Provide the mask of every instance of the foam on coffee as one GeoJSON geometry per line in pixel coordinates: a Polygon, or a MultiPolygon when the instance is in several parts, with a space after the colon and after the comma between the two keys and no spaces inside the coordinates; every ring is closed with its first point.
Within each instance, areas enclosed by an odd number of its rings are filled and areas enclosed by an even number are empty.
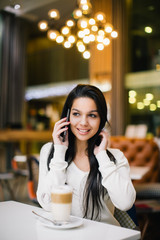
{"type": "Polygon", "coordinates": [[[53,189],[52,193],[51,194],[51,199],[53,203],[71,203],[72,201],[72,192],[70,187],[66,186],[61,186],[58,188],[53,189]]]}

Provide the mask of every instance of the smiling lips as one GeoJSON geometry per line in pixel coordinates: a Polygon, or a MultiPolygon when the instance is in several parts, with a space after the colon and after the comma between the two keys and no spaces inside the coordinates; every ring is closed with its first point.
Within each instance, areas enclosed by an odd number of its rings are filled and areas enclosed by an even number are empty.
{"type": "Polygon", "coordinates": [[[77,128],[77,129],[81,135],[85,135],[88,134],[88,131],[89,133],[90,129],[81,129],[77,128]]]}

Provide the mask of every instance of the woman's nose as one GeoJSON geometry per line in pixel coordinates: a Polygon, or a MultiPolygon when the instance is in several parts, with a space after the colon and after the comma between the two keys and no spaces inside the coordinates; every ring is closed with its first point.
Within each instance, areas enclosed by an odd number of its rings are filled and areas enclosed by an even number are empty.
{"type": "Polygon", "coordinates": [[[87,117],[86,116],[82,116],[80,123],[82,125],[87,125],[88,124],[87,117]]]}

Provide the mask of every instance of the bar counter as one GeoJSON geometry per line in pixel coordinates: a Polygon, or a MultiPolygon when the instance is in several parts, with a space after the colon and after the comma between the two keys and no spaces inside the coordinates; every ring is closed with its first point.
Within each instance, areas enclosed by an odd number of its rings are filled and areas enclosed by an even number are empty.
{"type": "Polygon", "coordinates": [[[53,140],[52,139],[52,131],[50,130],[43,131],[27,130],[0,130],[0,141],[3,142],[10,142],[23,141],[36,141],[40,142],[47,141],[45,142],[53,140]]]}

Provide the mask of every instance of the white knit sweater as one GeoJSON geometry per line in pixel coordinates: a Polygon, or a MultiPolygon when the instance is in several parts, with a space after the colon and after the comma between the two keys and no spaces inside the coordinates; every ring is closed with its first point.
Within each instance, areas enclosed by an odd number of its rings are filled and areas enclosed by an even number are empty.
{"type": "MultiPolygon", "coordinates": [[[[53,185],[61,185],[66,183],[72,186],[73,188],[72,210],[71,214],[75,216],[83,217],[83,194],[86,181],[88,176],[88,172],[84,172],[77,167],[73,161],[68,168],[68,163],[64,160],[67,147],[62,145],[55,145],[54,156],[50,163],[50,169],[48,172],[47,165],[47,160],[50,150],[52,143],[46,143],[42,148],[40,152],[39,180],[37,192],[37,198],[40,204],[45,210],[50,211],[51,209],[50,205],[51,205],[50,197],[51,191],[53,185]]],[[[104,199],[102,199],[103,210],[101,211],[101,215],[98,221],[106,222],[115,225],[119,225],[118,221],[113,217],[115,207],[125,211],[131,208],[135,200],[136,194],[130,178],[130,170],[128,162],[124,155],[121,151],[117,149],[113,149],[109,148],[108,150],[113,154],[116,160],[116,164],[113,163],[109,158],[106,151],[99,152],[96,156],[99,166],[99,170],[102,176],[102,185],[107,189],[107,193],[104,199]]]]}

